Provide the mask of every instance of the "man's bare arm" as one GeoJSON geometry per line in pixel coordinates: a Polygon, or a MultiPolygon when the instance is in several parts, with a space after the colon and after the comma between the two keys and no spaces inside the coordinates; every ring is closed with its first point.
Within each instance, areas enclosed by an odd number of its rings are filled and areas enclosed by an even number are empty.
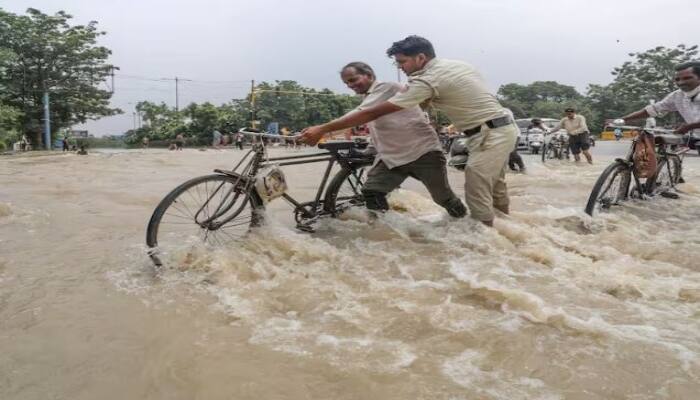
{"type": "Polygon", "coordinates": [[[402,108],[386,101],[375,106],[355,112],[353,112],[330,122],[319,126],[324,134],[330,132],[365,124],[385,115],[402,110],[402,108]]]}
{"type": "Polygon", "coordinates": [[[631,120],[635,120],[649,117],[650,116],[648,112],[644,109],[641,109],[641,110],[634,112],[622,117],[621,119],[625,120],[625,123],[631,120]]]}
{"type": "Polygon", "coordinates": [[[302,131],[301,141],[310,145],[314,145],[327,133],[360,125],[370,122],[380,117],[404,109],[387,101],[386,101],[375,106],[365,109],[347,114],[344,116],[325,124],[309,127],[302,131]]]}

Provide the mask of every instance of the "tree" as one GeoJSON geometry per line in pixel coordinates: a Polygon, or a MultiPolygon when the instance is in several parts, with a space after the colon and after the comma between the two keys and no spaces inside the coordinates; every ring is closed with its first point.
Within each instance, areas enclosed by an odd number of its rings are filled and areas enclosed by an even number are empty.
{"type": "MultiPolygon", "coordinates": [[[[557,110],[580,103],[583,97],[574,87],[566,85],[553,81],[537,81],[527,85],[522,85],[514,83],[507,84],[500,87],[497,92],[499,99],[505,107],[510,108],[514,113],[516,117],[524,118],[529,117],[553,117],[549,114],[542,114],[543,110],[548,110],[553,109],[557,110]]],[[[559,112],[556,116],[562,115],[559,112]]]]}
{"type": "Polygon", "coordinates": [[[620,99],[629,105],[629,109],[638,109],[648,104],[649,100],[657,101],[676,90],[673,80],[676,65],[694,59],[698,53],[698,45],[686,47],[683,43],[672,49],[661,46],[642,52],[628,54],[635,60],[625,62],[622,66],[615,68],[611,73],[616,77],[610,87],[620,99]]]}
{"type": "MultiPolygon", "coordinates": [[[[651,101],[659,101],[670,93],[676,90],[673,80],[675,73],[675,67],[679,64],[694,59],[698,53],[698,45],[687,47],[683,43],[671,49],[661,46],[641,52],[628,54],[633,60],[624,62],[621,66],[613,69],[612,73],[615,77],[614,81],[607,86],[595,85],[589,85],[587,92],[587,103],[593,113],[593,118],[589,126],[603,127],[606,120],[618,117],[640,109],[645,106],[651,101]]],[[[676,116],[673,115],[660,122],[672,122],[676,116]]]]}
{"type": "Polygon", "coordinates": [[[21,130],[33,138],[33,143],[40,143],[43,123],[43,109],[42,100],[45,90],[50,93],[52,132],[87,120],[116,114],[122,111],[109,107],[110,92],[98,87],[115,68],[105,62],[111,53],[106,47],[97,46],[97,38],[106,33],[97,30],[97,22],[93,21],[86,25],[69,26],[68,21],[73,17],[61,11],[52,16],[44,14],[36,9],[29,8],[26,15],[18,15],[0,10],[0,91],[3,103],[21,110],[21,130]]]}
{"type": "Polygon", "coordinates": [[[9,106],[6,106],[0,103],[0,151],[10,147],[12,144],[20,139],[21,134],[18,128],[21,116],[21,112],[17,109],[9,106]]]}

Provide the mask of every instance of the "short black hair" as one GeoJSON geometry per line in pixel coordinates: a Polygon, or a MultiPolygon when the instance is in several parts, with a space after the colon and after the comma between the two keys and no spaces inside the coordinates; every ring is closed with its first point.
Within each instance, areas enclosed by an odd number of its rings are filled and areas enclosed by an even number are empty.
{"type": "Polygon", "coordinates": [[[563,111],[566,112],[575,112],[575,109],[572,107],[568,107],[563,111]]]}
{"type": "Polygon", "coordinates": [[[372,68],[367,64],[363,62],[355,61],[357,62],[351,62],[347,64],[341,69],[341,73],[348,68],[352,68],[356,70],[360,74],[370,76],[373,80],[377,78],[372,68]]]}
{"type": "Polygon", "coordinates": [[[690,62],[685,62],[680,64],[675,67],[675,70],[678,71],[684,70],[690,68],[692,68],[693,72],[696,76],[700,77],[700,61],[688,61],[690,62]]]}
{"type": "Polygon", "coordinates": [[[391,47],[386,52],[387,56],[391,57],[397,54],[402,54],[408,56],[414,56],[423,53],[429,58],[435,58],[435,52],[432,44],[425,38],[415,35],[411,35],[402,40],[393,43],[391,47]]]}

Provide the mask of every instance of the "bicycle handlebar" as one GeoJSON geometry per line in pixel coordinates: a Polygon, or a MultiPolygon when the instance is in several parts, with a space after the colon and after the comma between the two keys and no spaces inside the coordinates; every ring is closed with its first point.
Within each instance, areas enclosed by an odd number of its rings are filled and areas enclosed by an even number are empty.
{"type": "Polygon", "coordinates": [[[237,132],[250,136],[263,137],[283,139],[291,139],[295,140],[302,135],[299,134],[291,135],[269,134],[271,133],[261,132],[257,132],[247,131],[246,128],[242,128],[237,132]]]}
{"type": "Polygon", "coordinates": [[[668,134],[676,134],[675,130],[671,129],[659,128],[649,128],[637,126],[608,124],[606,127],[618,128],[622,129],[642,131],[645,131],[653,133],[668,134]]]}

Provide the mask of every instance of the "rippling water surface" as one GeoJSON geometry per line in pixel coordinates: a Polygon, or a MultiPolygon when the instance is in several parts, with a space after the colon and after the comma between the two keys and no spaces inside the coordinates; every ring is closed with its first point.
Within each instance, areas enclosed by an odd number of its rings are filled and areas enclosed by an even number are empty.
{"type": "MultiPolygon", "coordinates": [[[[432,203],[418,182],[409,181],[390,198],[393,210],[370,224],[360,210],[341,220],[322,220],[313,234],[295,231],[289,207],[277,200],[267,211],[268,224],[249,235],[246,241],[217,252],[201,251],[182,259],[171,259],[168,267],[156,275],[144,251],[145,226],[154,207],[167,192],[184,180],[232,165],[241,153],[229,150],[91,152],[88,156],[35,154],[0,158],[0,396],[4,399],[532,399],[697,399],[700,392],[700,185],[700,159],[686,157],[682,198],[631,202],[614,212],[592,219],[581,212],[594,181],[610,160],[625,153],[624,143],[600,143],[594,150],[594,166],[564,162],[543,166],[535,156],[526,156],[528,175],[509,174],[512,216],[497,219],[494,229],[467,220],[453,220],[432,203]]],[[[311,197],[322,171],[308,164],[285,169],[294,197],[311,197]]],[[[463,179],[459,171],[449,171],[454,189],[461,194],[463,179]]]]}

